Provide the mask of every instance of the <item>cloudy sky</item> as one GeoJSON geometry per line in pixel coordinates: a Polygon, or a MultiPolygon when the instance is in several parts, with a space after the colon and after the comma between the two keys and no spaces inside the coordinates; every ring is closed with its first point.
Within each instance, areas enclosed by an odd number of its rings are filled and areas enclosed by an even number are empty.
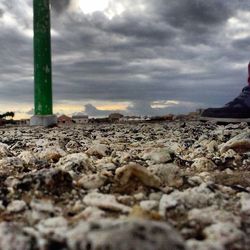
{"type": "MultiPolygon", "coordinates": [[[[247,72],[247,65],[250,59],[250,1],[241,0],[82,0],[51,0],[53,67],[54,112],[69,114],[79,112],[84,112],[92,116],[102,116],[115,111],[123,112],[124,114],[157,115],[168,113],[181,113],[191,111],[199,108],[221,106],[237,95],[246,84],[247,72]]],[[[18,117],[27,117],[32,113],[33,103],[33,63],[32,0],[0,0],[0,112],[15,111],[18,117]]]]}

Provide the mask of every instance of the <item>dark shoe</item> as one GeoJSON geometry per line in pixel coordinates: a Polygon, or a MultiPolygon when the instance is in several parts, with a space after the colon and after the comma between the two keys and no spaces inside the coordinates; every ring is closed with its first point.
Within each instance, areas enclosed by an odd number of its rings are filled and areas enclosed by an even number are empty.
{"type": "Polygon", "coordinates": [[[210,108],[206,109],[201,113],[200,120],[205,121],[226,122],[250,122],[250,86],[245,86],[242,91],[241,94],[232,101],[226,104],[224,107],[220,108],[210,108]]]}

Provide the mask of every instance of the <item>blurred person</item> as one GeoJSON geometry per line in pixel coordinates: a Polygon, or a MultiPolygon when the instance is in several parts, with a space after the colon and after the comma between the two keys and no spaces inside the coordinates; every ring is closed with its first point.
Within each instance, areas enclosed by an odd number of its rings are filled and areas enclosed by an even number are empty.
{"type": "Polygon", "coordinates": [[[205,121],[226,122],[250,122],[250,63],[249,61],[248,68],[248,85],[243,88],[241,93],[233,100],[226,104],[222,107],[218,108],[210,108],[206,109],[201,113],[200,120],[205,121]]]}

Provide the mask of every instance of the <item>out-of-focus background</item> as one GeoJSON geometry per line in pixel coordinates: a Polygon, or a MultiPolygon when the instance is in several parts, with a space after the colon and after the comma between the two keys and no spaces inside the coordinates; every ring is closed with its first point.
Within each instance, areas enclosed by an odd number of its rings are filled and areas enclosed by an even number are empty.
{"type": "MultiPolygon", "coordinates": [[[[250,11],[250,5],[249,1],[221,0],[95,0],[51,0],[53,68],[54,112],[59,115],[85,114],[94,117],[103,117],[115,112],[125,115],[149,115],[154,116],[172,113],[177,114],[193,111],[200,108],[220,106],[234,97],[239,93],[246,83],[250,44],[250,31],[249,27],[250,11]]],[[[33,114],[33,19],[32,0],[1,0],[0,5],[0,113],[11,111],[15,112],[15,118],[26,118],[33,114]]]]}

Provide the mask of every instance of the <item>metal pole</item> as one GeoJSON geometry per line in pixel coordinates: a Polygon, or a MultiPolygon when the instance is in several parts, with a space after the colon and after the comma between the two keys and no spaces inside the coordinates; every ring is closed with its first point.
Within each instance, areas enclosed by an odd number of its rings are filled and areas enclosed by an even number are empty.
{"type": "Polygon", "coordinates": [[[50,0],[33,0],[33,9],[34,15],[33,19],[34,31],[34,91],[35,115],[31,119],[31,125],[40,125],[47,126],[52,125],[56,123],[55,116],[53,116],[52,91],[52,75],[51,56],[51,52],[50,15],[50,0]]]}

